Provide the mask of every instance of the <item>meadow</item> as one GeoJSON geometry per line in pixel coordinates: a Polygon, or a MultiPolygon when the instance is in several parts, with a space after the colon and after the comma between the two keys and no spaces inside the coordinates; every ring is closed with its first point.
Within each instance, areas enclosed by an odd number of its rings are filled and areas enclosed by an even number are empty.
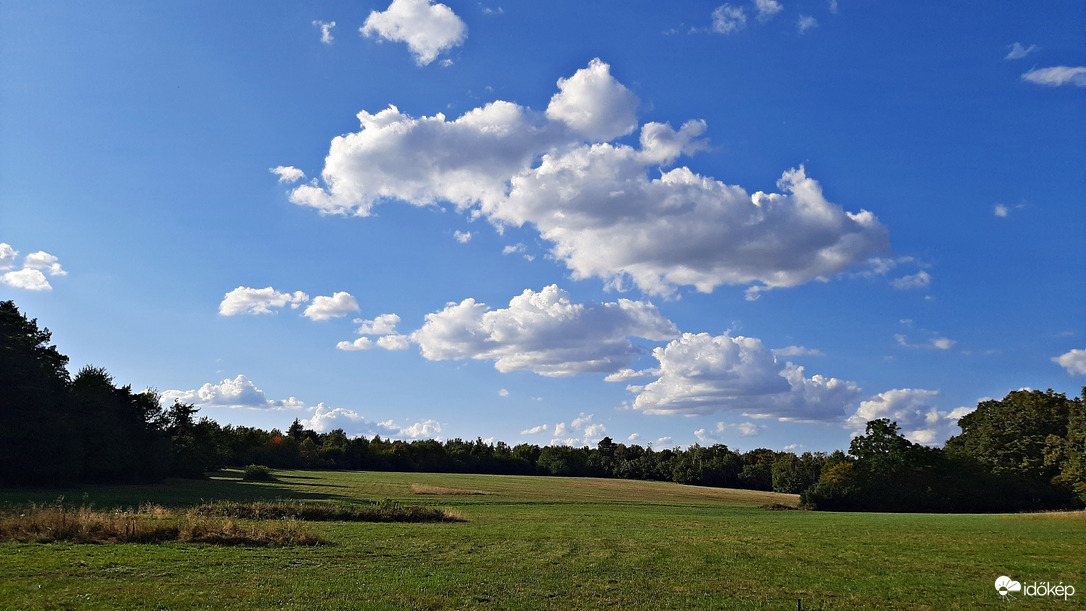
{"type": "Polygon", "coordinates": [[[803,609],[1077,609],[1086,595],[1086,513],[959,515],[812,512],[763,509],[768,505],[797,505],[796,495],[609,479],[406,473],[281,471],[274,482],[242,482],[240,471],[226,470],[206,480],[172,480],[147,486],[84,486],[61,490],[0,490],[0,506],[53,502],[63,494],[66,504],[99,508],[134,507],[147,503],[180,508],[215,501],[290,500],[350,504],[387,500],[451,510],[464,521],[431,523],[305,522],[329,543],[312,546],[260,547],[173,542],[150,544],[0,543],[0,609],[581,609],[796,609],[801,599],[803,609]],[[1015,594],[1015,600],[1003,601],[993,586],[1001,574],[1019,581],[1071,585],[1079,591],[1069,599],[1015,594]]]}

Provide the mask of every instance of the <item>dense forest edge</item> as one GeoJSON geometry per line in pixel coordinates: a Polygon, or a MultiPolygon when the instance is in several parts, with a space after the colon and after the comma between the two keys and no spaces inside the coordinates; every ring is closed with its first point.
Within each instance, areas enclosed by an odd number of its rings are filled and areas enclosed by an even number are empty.
{"type": "Polygon", "coordinates": [[[896,423],[883,419],[867,422],[865,433],[852,439],[848,452],[779,452],[762,448],[739,453],[722,444],[660,450],[603,439],[594,447],[544,446],[456,439],[408,441],[347,436],[341,429],[319,434],[295,420],[285,431],[219,424],[198,414],[195,405],[178,402],[163,408],[156,393],[117,386],[104,368],[86,366],[73,377],[67,370],[68,360],[51,342],[51,333],[21,313],[13,301],[0,302],[0,486],[54,486],[77,483],[157,482],[167,477],[199,478],[216,469],[257,464],[277,468],[296,468],[603,477],[666,481],[695,485],[799,493],[803,507],[820,510],[922,512],[1002,512],[1081,508],[1086,504],[1086,386],[1078,399],[1050,390],[1015,390],[1000,400],[985,400],[959,421],[961,432],[939,449],[914,443],[902,435],[896,423]]]}

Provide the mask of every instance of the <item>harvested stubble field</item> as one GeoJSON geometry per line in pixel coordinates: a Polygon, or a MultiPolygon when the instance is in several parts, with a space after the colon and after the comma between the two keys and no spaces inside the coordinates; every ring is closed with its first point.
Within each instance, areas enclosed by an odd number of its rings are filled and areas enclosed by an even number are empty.
{"type": "Polygon", "coordinates": [[[63,495],[71,502],[105,509],[153,505],[187,509],[211,502],[275,501],[363,505],[386,498],[403,506],[439,506],[464,519],[458,523],[303,521],[304,527],[328,541],[325,545],[265,547],[181,542],[97,544],[0,542],[0,608],[335,609],[476,608],[513,609],[641,608],[646,609],[795,609],[802,598],[804,609],[1006,609],[992,584],[1005,574],[1024,584],[1038,582],[1071,584],[1082,591],[1069,600],[1019,595],[1012,603],[1023,609],[1071,609],[1085,595],[1086,514],[1007,515],[854,514],[764,510],[763,505],[796,503],[796,496],[616,480],[438,474],[283,471],[275,482],[243,482],[239,471],[225,471],[206,481],[174,481],[152,486],[81,487],[77,489],[0,491],[0,504],[48,503],[63,495]]]}

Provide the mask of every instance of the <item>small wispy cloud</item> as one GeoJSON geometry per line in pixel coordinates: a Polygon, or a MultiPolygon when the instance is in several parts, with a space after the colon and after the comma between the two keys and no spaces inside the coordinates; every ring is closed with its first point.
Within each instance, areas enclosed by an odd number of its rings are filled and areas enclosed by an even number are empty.
{"type": "Polygon", "coordinates": [[[956,345],[957,341],[944,337],[934,337],[929,339],[927,343],[914,344],[909,342],[907,337],[901,333],[894,336],[898,344],[904,347],[915,349],[948,350],[956,345]]]}
{"type": "Polygon", "coordinates": [[[1071,67],[1067,66],[1057,66],[1053,67],[1034,69],[1021,75],[1023,80],[1036,84],[1053,87],[1068,85],[1079,87],[1086,87],[1086,66],[1071,67]]]}
{"type": "Polygon", "coordinates": [[[818,20],[812,16],[801,15],[797,23],[798,30],[801,34],[806,32],[811,29],[818,27],[818,20]]]}
{"type": "Polygon", "coordinates": [[[334,42],[334,37],[331,30],[335,27],[336,23],[335,21],[327,22],[316,20],[311,23],[321,30],[321,42],[326,45],[330,45],[334,42]]]}
{"type": "Polygon", "coordinates": [[[930,285],[931,277],[928,272],[921,270],[916,274],[904,276],[891,281],[890,283],[892,287],[898,290],[902,290],[921,289],[926,288],[930,285]]]}
{"type": "Polygon", "coordinates": [[[728,4],[724,4],[713,10],[712,17],[712,31],[721,34],[730,34],[745,28],[747,19],[745,10],[728,4]]]}
{"type": "Polygon", "coordinates": [[[826,355],[821,351],[816,349],[812,349],[801,346],[796,346],[794,345],[783,348],[771,350],[772,354],[779,357],[812,356],[816,356],[820,357],[826,355]]]}
{"type": "Polygon", "coordinates": [[[1008,46],[1010,50],[1004,59],[1007,60],[1013,60],[1022,59],[1038,49],[1037,45],[1031,45],[1028,47],[1023,46],[1020,42],[1016,42],[1008,46]]]}
{"type": "Polygon", "coordinates": [[[757,12],[757,19],[763,22],[767,21],[783,10],[783,6],[775,0],[755,0],[754,2],[757,12]]]}

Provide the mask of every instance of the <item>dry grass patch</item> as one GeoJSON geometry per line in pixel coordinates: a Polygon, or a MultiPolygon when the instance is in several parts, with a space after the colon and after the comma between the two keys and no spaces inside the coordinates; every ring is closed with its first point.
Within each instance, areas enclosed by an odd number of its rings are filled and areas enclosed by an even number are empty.
{"type": "Polygon", "coordinates": [[[483,491],[461,489],[418,484],[412,484],[411,488],[414,493],[420,495],[460,495],[464,496],[479,495],[485,495],[483,491]]]}
{"type": "Polygon", "coordinates": [[[0,541],[46,543],[62,541],[76,543],[155,543],[172,542],[201,543],[217,545],[268,546],[318,545],[328,543],[323,537],[306,529],[295,521],[259,522],[242,522],[234,519],[204,516],[190,509],[172,510],[153,505],[145,505],[134,511],[128,510],[103,511],[88,507],[72,508],[57,504],[34,504],[0,511],[0,541]]]}
{"type": "Polygon", "coordinates": [[[1081,521],[1086,523],[1086,510],[1081,510],[1077,511],[1046,511],[1027,513],[1015,514],[1012,519],[1025,520],[1056,521],[1081,521]]]}

